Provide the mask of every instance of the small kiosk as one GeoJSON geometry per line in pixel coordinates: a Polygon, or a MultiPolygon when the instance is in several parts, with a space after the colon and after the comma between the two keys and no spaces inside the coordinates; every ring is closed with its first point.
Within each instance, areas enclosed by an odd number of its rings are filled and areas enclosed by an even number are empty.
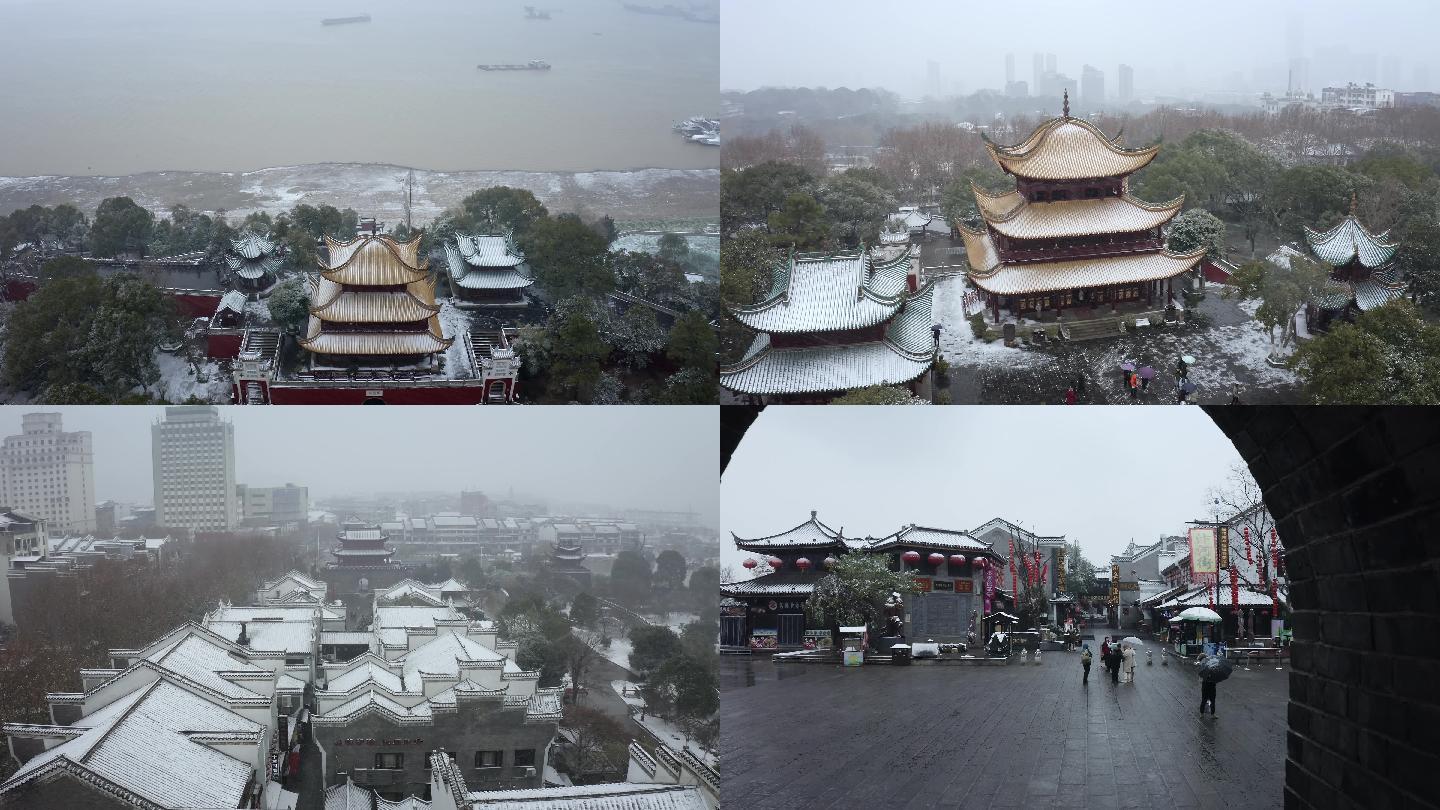
{"type": "Polygon", "coordinates": [[[866,641],[866,626],[839,627],[841,639],[843,664],[847,667],[862,665],[866,641]]]}

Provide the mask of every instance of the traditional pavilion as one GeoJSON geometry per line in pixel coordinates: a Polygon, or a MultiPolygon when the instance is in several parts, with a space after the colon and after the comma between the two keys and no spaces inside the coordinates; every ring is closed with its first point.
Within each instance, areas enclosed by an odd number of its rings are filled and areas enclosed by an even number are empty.
{"type": "Polygon", "coordinates": [[[385,566],[390,564],[393,552],[388,546],[388,534],[378,526],[351,520],[344,523],[336,536],[338,544],[331,551],[336,561],[330,564],[330,568],[347,568],[385,566]]]}
{"type": "Polygon", "coordinates": [[[534,280],[524,254],[517,246],[511,234],[507,232],[499,235],[476,235],[456,234],[453,246],[448,241],[445,245],[448,272],[452,295],[467,303],[492,306],[517,306],[526,304],[525,290],[533,284],[534,280]]]}
{"type": "Polygon", "coordinates": [[[843,529],[835,530],[819,521],[814,510],[809,520],[782,533],[762,538],[744,539],[732,535],[738,548],[761,556],[746,560],[745,567],[752,570],[763,561],[772,571],[749,580],[721,585],[722,603],[721,646],[759,651],[775,651],[825,643],[830,637],[830,630],[820,627],[807,627],[804,606],[818,580],[827,575],[826,569],[841,555],[861,547],[864,541],[844,539],[843,529]]]}
{"type": "Polygon", "coordinates": [[[454,340],[443,336],[434,291],[425,263],[418,258],[419,236],[404,243],[383,235],[360,234],[345,243],[326,236],[327,257],[320,262],[321,272],[310,284],[310,314],[305,335],[298,344],[314,355],[317,366],[386,367],[428,365],[437,353],[445,351],[454,340]]]}
{"type": "MultiPolygon", "coordinates": [[[[950,641],[963,639],[969,631],[972,612],[976,621],[975,632],[979,634],[986,570],[998,571],[1006,558],[968,532],[909,525],[884,538],[848,538],[820,521],[813,510],[809,521],[777,535],[753,539],[734,538],[737,548],[757,555],[745,561],[745,568],[754,570],[763,561],[772,571],[752,579],[722,585],[722,646],[763,652],[827,645],[831,638],[831,628],[807,623],[803,608],[815,585],[842,555],[853,552],[885,555],[892,570],[912,573],[919,592],[905,598],[905,636],[950,641]]],[[[1008,590],[1002,593],[997,577],[991,607],[1010,606],[1008,590]]]]}
{"type": "Polygon", "coordinates": [[[1314,326],[1323,329],[1336,318],[1353,319],[1357,314],[1382,305],[1406,293],[1400,269],[1395,259],[1399,244],[1387,238],[1390,231],[1374,234],[1360,222],[1356,214],[1356,197],[1352,194],[1350,212],[1340,223],[1327,231],[1319,232],[1305,227],[1304,232],[1311,254],[1332,266],[1329,282],[1315,299],[1314,326]]]}
{"type": "Polygon", "coordinates": [[[760,303],[732,310],[732,316],[758,334],[741,361],[721,369],[720,384],[735,393],[785,401],[823,401],[850,390],[878,385],[903,385],[917,391],[934,361],[936,348],[933,333],[933,284],[917,289],[916,252],[903,246],[879,253],[865,250],[835,254],[794,254],[773,269],[770,294],[760,303]]]}
{"type": "Polygon", "coordinates": [[[231,250],[223,257],[230,272],[232,282],[238,290],[248,293],[261,294],[269,291],[275,285],[279,270],[285,260],[277,253],[275,243],[266,236],[247,230],[231,241],[231,250]]]}
{"type": "Polygon", "coordinates": [[[986,295],[994,323],[1003,322],[1002,311],[1014,318],[1062,317],[1067,310],[1081,317],[1117,311],[1122,304],[1136,311],[1153,306],[1163,310],[1173,298],[1173,280],[1201,263],[1206,251],[1178,254],[1165,249],[1162,228],[1182,209],[1183,197],[1159,205],[1138,200],[1128,192],[1128,177],[1152,161],[1160,146],[1130,150],[1085,120],[1070,117],[1067,92],[1062,117],[1046,121],[1021,143],[1007,147],[984,140],[992,160],[1017,182],[1014,190],[998,195],[971,185],[985,226],[977,229],[958,223],[968,256],[970,281],[986,295]]]}

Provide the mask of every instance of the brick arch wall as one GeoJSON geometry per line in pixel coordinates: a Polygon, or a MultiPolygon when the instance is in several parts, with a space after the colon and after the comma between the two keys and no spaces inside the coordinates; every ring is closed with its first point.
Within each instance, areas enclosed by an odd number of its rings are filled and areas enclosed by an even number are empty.
{"type": "Polygon", "coordinates": [[[1262,488],[1286,550],[1285,564],[1291,587],[1294,637],[1288,718],[1285,804],[1287,808],[1440,807],[1440,568],[1440,409],[1294,408],[1215,408],[1207,412],[1234,444],[1262,488]]]}

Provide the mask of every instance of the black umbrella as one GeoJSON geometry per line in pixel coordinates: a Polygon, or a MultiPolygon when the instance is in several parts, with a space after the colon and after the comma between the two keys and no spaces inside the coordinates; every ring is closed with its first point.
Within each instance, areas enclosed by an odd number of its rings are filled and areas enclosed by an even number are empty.
{"type": "Polygon", "coordinates": [[[1229,661],[1216,656],[1209,656],[1198,666],[1198,674],[1202,680],[1218,683],[1228,678],[1233,670],[1233,666],[1229,661]]]}
{"type": "Polygon", "coordinates": [[[1181,389],[1186,395],[1193,393],[1197,390],[1197,386],[1194,383],[1187,380],[1182,385],[1181,389]]]}

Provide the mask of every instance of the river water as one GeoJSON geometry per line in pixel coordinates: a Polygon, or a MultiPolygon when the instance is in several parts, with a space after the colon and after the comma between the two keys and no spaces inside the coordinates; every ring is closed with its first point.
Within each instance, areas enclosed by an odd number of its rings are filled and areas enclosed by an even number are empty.
{"type": "Polygon", "coordinates": [[[714,168],[720,150],[687,142],[670,125],[691,115],[715,115],[718,109],[718,25],[628,11],[613,0],[534,0],[552,19],[527,20],[523,4],[482,0],[243,0],[0,0],[0,175],[117,175],[156,170],[236,171],[324,162],[379,162],[441,170],[496,169],[567,171],[644,168],[714,168]],[[554,65],[550,71],[484,72],[477,63],[524,63],[534,58],[554,65]],[[322,27],[321,18],[370,14],[370,23],[322,27]]]}

